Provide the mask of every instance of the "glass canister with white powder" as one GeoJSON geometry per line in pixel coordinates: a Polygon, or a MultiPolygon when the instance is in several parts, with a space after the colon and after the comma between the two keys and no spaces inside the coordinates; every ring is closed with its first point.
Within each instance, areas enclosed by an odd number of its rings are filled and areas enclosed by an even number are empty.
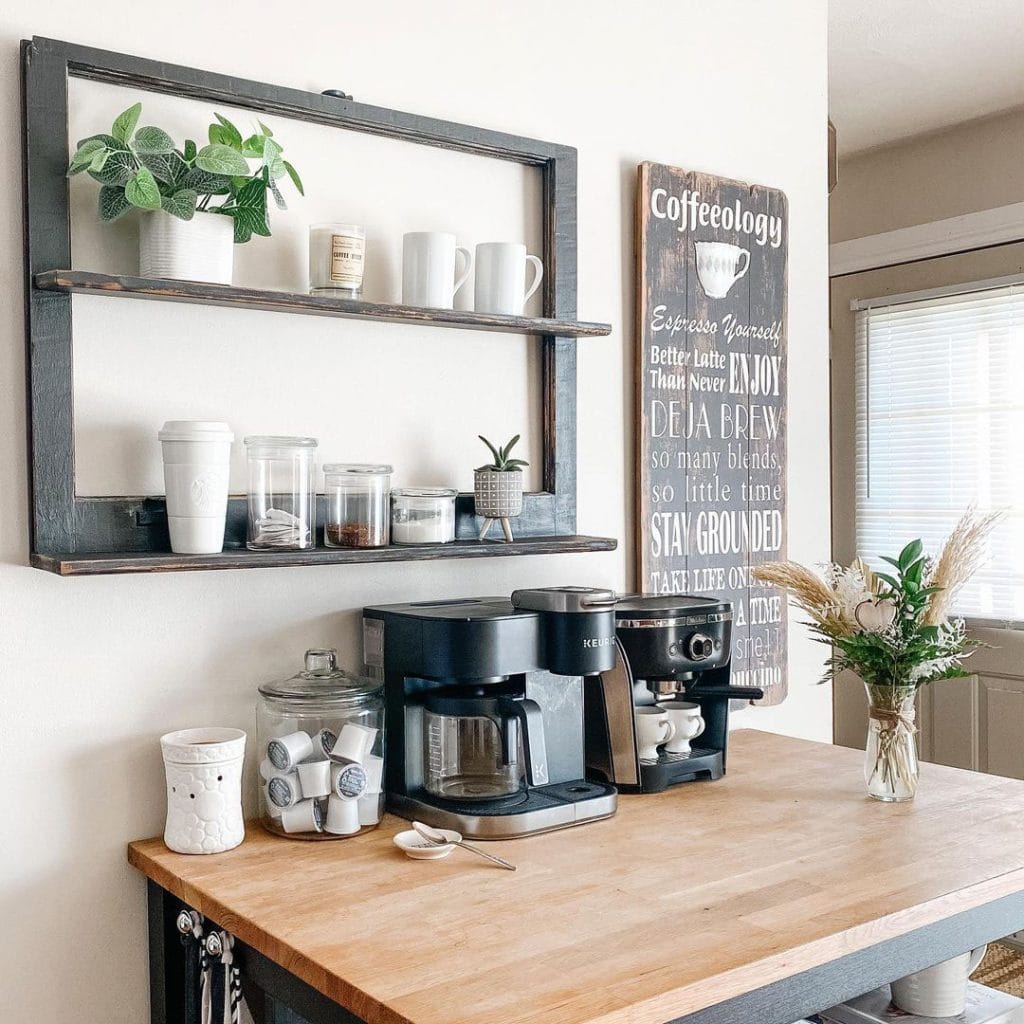
{"type": "Polygon", "coordinates": [[[391,497],[391,542],[397,545],[440,544],[455,541],[455,501],[457,494],[456,489],[437,487],[393,489],[391,497]]]}

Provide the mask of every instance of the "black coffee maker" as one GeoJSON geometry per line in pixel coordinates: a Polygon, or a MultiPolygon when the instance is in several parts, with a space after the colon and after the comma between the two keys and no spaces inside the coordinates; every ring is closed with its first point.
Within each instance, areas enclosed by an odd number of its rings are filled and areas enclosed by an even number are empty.
{"type": "Polygon", "coordinates": [[[583,678],[612,669],[615,657],[615,595],[610,591],[570,587],[515,591],[511,597],[453,600],[364,608],[364,658],[367,672],[385,683],[386,723],[385,784],[388,809],[403,817],[454,829],[474,838],[508,838],[548,831],[611,816],[617,803],[613,786],[585,778],[583,735],[583,678]]]}
{"type": "Polygon", "coordinates": [[[667,596],[624,596],[615,608],[616,656],[613,667],[586,682],[584,711],[587,778],[607,781],[623,792],[657,792],[680,782],[719,778],[725,773],[730,700],[763,698],[762,689],[730,685],[730,658],[733,616],[731,603],[706,596],[675,595],[667,596]],[[637,709],[658,707],[679,700],[697,704],[705,728],[686,754],[659,749],[655,757],[642,757],[637,732],[637,709]]]}

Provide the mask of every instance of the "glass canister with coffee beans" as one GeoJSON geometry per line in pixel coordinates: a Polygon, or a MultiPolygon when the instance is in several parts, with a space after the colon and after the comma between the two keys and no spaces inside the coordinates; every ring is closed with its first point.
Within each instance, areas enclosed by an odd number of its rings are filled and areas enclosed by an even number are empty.
{"type": "Polygon", "coordinates": [[[340,839],[377,826],[383,810],[384,709],[380,683],[339,669],[335,649],[314,649],[306,652],[304,669],[289,679],[260,685],[257,715],[257,737],[264,826],[272,833],[298,839],[340,839]]]}

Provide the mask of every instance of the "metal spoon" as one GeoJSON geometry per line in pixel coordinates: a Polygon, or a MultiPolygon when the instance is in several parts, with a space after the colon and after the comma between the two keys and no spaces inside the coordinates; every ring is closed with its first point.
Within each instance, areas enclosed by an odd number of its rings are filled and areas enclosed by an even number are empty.
{"type": "Polygon", "coordinates": [[[415,831],[425,840],[433,845],[455,845],[472,852],[502,867],[513,871],[517,870],[515,865],[494,855],[485,852],[478,847],[465,842],[459,833],[455,832],[456,839],[450,839],[442,832],[421,822],[413,821],[412,824],[415,831]]]}

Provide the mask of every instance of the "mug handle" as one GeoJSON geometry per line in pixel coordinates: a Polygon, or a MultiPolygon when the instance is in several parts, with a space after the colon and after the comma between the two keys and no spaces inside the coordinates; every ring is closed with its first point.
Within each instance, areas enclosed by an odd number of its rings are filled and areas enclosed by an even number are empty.
{"type": "Polygon", "coordinates": [[[665,719],[663,723],[667,730],[665,734],[658,744],[659,746],[670,741],[674,737],[676,730],[674,723],[669,719],[665,719]]]}
{"type": "Polygon", "coordinates": [[[750,262],[750,254],[749,250],[741,249],[740,254],[740,258],[745,260],[742,269],[737,271],[734,280],[737,280],[743,277],[748,271],[750,262]]]}
{"type": "Polygon", "coordinates": [[[980,964],[986,953],[988,947],[987,944],[972,951],[968,962],[967,976],[970,976],[980,964]]]}
{"type": "Polygon", "coordinates": [[[700,736],[704,733],[706,727],[706,723],[702,716],[698,715],[695,720],[699,723],[699,728],[692,738],[695,739],[700,736]]]}
{"type": "Polygon", "coordinates": [[[457,276],[455,282],[453,290],[453,294],[458,292],[458,291],[468,278],[472,269],[473,262],[473,258],[472,254],[468,248],[461,246],[457,246],[455,252],[463,256],[465,262],[465,266],[461,276],[457,276]]]}
{"type": "Polygon", "coordinates": [[[527,263],[531,264],[534,268],[535,272],[534,278],[530,286],[526,291],[523,299],[524,305],[536,291],[540,285],[543,279],[544,271],[542,262],[537,256],[528,254],[525,258],[527,263]]]}

